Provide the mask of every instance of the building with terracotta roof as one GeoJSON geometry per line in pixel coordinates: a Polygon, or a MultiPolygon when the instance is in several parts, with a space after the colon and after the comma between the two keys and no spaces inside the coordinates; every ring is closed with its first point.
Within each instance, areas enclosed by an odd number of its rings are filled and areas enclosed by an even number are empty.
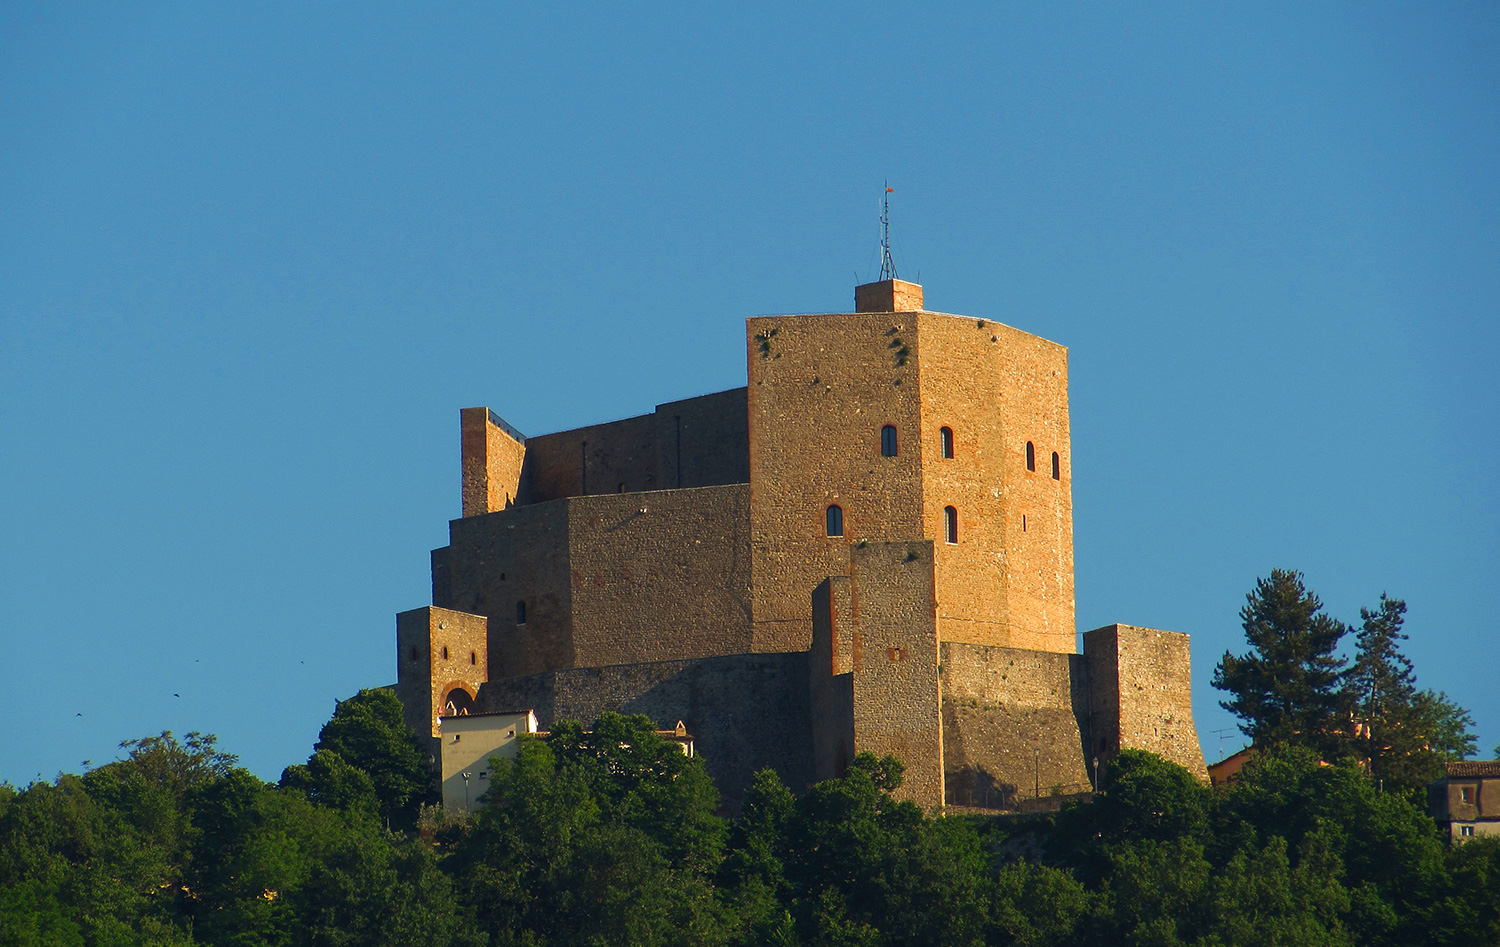
{"type": "Polygon", "coordinates": [[[1500,835],[1500,761],[1464,761],[1445,764],[1444,774],[1428,786],[1429,809],[1432,815],[1446,830],[1453,841],[1458,842],[1477,836],[1500,835]]]}

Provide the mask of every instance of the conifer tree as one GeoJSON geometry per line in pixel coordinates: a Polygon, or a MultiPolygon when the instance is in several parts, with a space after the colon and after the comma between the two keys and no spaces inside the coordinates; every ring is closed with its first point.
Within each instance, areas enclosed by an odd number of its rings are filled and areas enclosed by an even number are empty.
{"type": "Polygon", "coordinates": [[[1251,651],[1239,656],[1226,652],[1214,673],[1213,686],[1231,695],[1220,705],[1241,719],[1241,729],[1259,746],[1287,743],[1306,746],[1328,760],[1347,753],[1350,723],[1347,693],[1342,686],[1345,661],[1335,652],[1347,629],[1343,623],[1323,613],[1320,599],[1305,587],[1301,573],[1291,570],[1273,570],[1269,578],[1258,579],[1240,614],[1251,651]]]}
{"type": "Polygon", "coordinates": [[[1356,656],[1347,676],[1347,687],[1356,725],[1355,749],[1367,763],[1370,774],[1389,790],[1418,789],[1440,774],[1443,762],[1471,756],[1475,750],[1471,717],[1444,694],[1417,690],[1415,671],[1409,659],[1401,651],[1399,642],[1409,637],[1402,632],[1406,603],[1382,594],[1378,610],[1361,609],[1362,628],[1357,634],[1356,656]]]}
{"type": "Polygon", "coordinates": [[[1416,693],[1415,674],[1410,660],[1401,652],[1399,642],[1409,637],[1401,631],[1407,606],[1403,600],[1390,598],[1382,593],[1378,610],[1361,608],[1362,628],[1357,632],[1355,658],[1346,680],[1354,710],[1356,727],[1355,745],[1361,756],[1368,760],[1371,774],[1383,780],[1401,757],[1408,756],[1417,749],[1422,738],[1416,730],[1414,715],[1416,693]]]}

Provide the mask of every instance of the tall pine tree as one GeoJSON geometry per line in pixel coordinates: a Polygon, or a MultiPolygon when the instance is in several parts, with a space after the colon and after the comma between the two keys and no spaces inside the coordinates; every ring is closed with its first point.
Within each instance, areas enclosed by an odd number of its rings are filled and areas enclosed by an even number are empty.
{"type": "Polygon", "coordinates": [[[1220,705],[1242,719],[1241,728],[1259,747],[1285,743],[1306,746],[1327,760],[1347,754],[1351,727],[1347,693],[1343,686],[1344,660],[1335,652],[1347,629],[1343,623],[1323,613],[1321,600],[1305,587],[1301,573],[1291,570],[1273,570],[1269,578],[1258,579],[1240,614],[1251,651],[1239,656],[1226,652],[1215,671],[1213,686],[1231,695],[1220,705]]]}
{"type": "Polygon", "coordinates": [[[1398,644],[1409,637],[1402,631],[1406,603],[1382,594],[1379,609],[1361,609],[1362,628],[1358,631],[1355,658],[1345,680],[1356,723],[1355,749],[1367,763],[1370,774],[1389,790],[1418,789],[1440,774],[1443,762],[1471,756],[1475,749],[1469,714],[1442,694],[1417,689],[1414,668],[1398,644]]]}
{"type": "Polygon", "coordinates": [[[1357,632],[1355,659],[1346,679],[1356,722],[1355,747],[1368,762],[1372,775],[1384,780],[1401,758],[1410,755],[1420,741],[1420,735],[1415,732],[1413,714],[1416,695],[1415,674],[1410,660],[1401,652],[1399,642],[1407,638],[1402,629],[1406,607],[1403,600],[1389,598],[1382,592],[1379,609],[1361,608],[1362,628],[1357,632]]]}

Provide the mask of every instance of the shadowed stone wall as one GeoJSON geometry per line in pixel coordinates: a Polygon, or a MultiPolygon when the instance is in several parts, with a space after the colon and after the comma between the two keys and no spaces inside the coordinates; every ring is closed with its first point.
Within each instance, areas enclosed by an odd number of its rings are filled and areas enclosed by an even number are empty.
{"type": "Polygon", "coordinates": [[[683,721],[729,809],[736,812],[755,771],[773,767],[788,786],[799,793],[813,782],[806,653],[793,654],[743,655],[688,660],[560,670],[490,682],[481,687],[479,704],[483,713],[533,708],[544,730],[560,719],[577,719],[587,726],[605,712],[648,715],[663,730],[683,721]]]}

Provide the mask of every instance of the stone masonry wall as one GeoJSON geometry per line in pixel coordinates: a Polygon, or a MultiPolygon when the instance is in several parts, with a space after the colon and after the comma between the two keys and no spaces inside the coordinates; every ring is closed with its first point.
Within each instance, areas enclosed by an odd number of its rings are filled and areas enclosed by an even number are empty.
{"type": "Polygon", "coordinates": [[[737,484],[621,495],[590,496],[568,500],[573,659],[577,666],[616,665],[750,652],[750,561],[748,535],[749,486],[737,484]]]}
{"type": "Polygon", "coordinates": [[[806,651],[811,641],[811,592],[828,576],[848,573],[850,544],[922,538],[921,463],[915,315],[908,312],[813,316],[758,317],[747,320],[748,388],[755,651],[806,651]],[[842,507],[844,536],[828,537],[825,512],[831,504],[842,507]],[[898,456],[881,456],[881,430],[887,424],[897,428],[898,456]]]}
{"type": "Polygon", "coordinates": [[[434,596],[440,605],[489,617],[491,680],[567,667],[673,660],[750,651],[750,563],[748,539],[748,485],[732,485],[579,497],[527,505],[451,522],[451,546],[434,558],[434,596]]]}
{"type": "Polygon", "coordinates": [[[450,546],[434,553],[434,603],[439,606],[486,616],[489,620],[490,679],[573,665],[572,631],[567,502],[520,505],[507,510],[450,521],[450,546]]]}
{"type": "Polygon", "coordinates": [[[941,644],[942,668],[942,708],[947,804],[956,806],[1003,810],[1022,808],[1032,799],[1071,795],[1092,790],[1090,770],[1084,751],[1088,721],[1087,680],[1082,656],[954,642],[941,644]]]}
{"type": "Polygon", "coordinates": [[[991,322],[923,312],[917,319],[921,365],[921,435],[924,533],[935,541],[938,618],[941,639],[1003,645],[1011,643],[1016,623],[1010,609],[1005,545],[1006,453],[1003,446],[1003,398],[991,322]],[[948,544],[944,509],[952,505],[957,515],[958,543],[948,544]],[[942,428],[952,431],[953,458],[943,457],[942,428]]]}
{"type": "MultiPolygon", "coordinates": [[[[740,388],[659,405],[649,414],[524,439],[525,465],[517,490],[523,503],[542,502],[571,497],[743,483],[749,482],[748,427],[745,388],[740,388]]],[[[505,437],[490,434],[491,463],[509,471],[505,437]]],[[[464,409],[476,415],[489,414],[488,409],[464,409]]],[[[476,425],[465,412],[465,431],[476,425]]],[[[470,441],[466,432],[465,453],[467,471],[470,441]]]]}
{"type": "Polygon", "coordinates": [[[943,805],[943,746],[940,710],[937,626],[932,596],[932,542],[855,544],[851,575],[830,577],[815,590],[812,600],[814,633],[809,658],[814,776],[820,780],[838,776],[856,753],[898,756],[906,766],[905,782],[897,794],[929,809],[943,805]]]}
{"type": "Polygon", "coordinates": [[[1072,575],[1073,543],[1068,469],[1066,348],[990,320],[924,312],[917,320],[920,335],[923,472],[926,534],[937,540],[939,622],[943,639],[1069,653],[1076,651],[1072,575]],[[947,545],[943,510],[950,505],[958,512],[959,543],[947,545]],[[954,457],[941,457],[941,428],[953,431],[954,457]],[[1025,469],[1025,442],[1034,442],[1035,471],[1025,469]],[[1051,451],[1059,451],[1060,480],[1051,478],[1051,451]]]}
{"type": "Polygon", "coordinates": [[[1192,715],[1189,637],[1184,634],[1118,624],[1087,632],[1084,636],[1092,709],[1093,752],[1105,763],[1122,749],[1132,748],[1150,751],[1186,767],[1206,783],[1207,773],[1192,715]]]}
{"type": "Polygon", "coordinates": [[[656,480],[656,420],[650,414],[526,439],[529,463],[526,472],[526,486],[530,501],[538,503],[580,495],[654,490],[662,486],[656,480]]]}
{"type": "Polygon", "coordinates": [[[560,719],[575,719],[589,725],[606,711],[646,714],[665,730],[683,721],[730,811],[736,812],[756,770],[773,767],[789,787],[799,792],[811,785],[807,654],[763,654],[564,670],[486,683],[481,689],[479,705],[484,713],[533,708],[544,730],[560,719]]]}
{"type": "Polygon", "coordinates": [[[897,756],[906,764],[905,781],[897,794],[931,810],[944,803],[944,775],[937,626],[933,587],[933,544],[929,542],[856,544],[850,581],[850,621],[840,624],[840,635],[847,628],[851,639],[854,751],[897,756]]]}
{"type": "Polygon", "coordinates": [[[684,488],[749,483],[749,450],[746,388],[741,388],[658,405],[655,412],[657,453],[655,481],[662,488],[684,488]]]}
{"type": "Polygon", "coordinates": [[[995,325],[1004,396],[1001,407],[1004,428],[1006,516],[1005,550],[1008,573],[1009,605],[1013,616],[1025,616],[1019,622],[1021,634],[1012,637],[1012,646],[1070,652],[1076,651],[1070,440],[1067,383],[1067,349],[1057,344],[1010,327],[995,325]],[[1034,445],[1035,472],[1025,468],[1025,445],[1029,441],[1034,445]],[[1059,455],[1060,479],[1052,480],[1052,453],[1059,455]]]}
{"type": "Polygon", "coordinates": [[[832,576],[820,585],[813,594],[813,640],[809,656],[810,716],[813,781],[821,781],[841,775],[853,757],[855,744],[853,709],[852,633],[848,625],[852,615],[851,582],[849,576],[832,576]]]}

